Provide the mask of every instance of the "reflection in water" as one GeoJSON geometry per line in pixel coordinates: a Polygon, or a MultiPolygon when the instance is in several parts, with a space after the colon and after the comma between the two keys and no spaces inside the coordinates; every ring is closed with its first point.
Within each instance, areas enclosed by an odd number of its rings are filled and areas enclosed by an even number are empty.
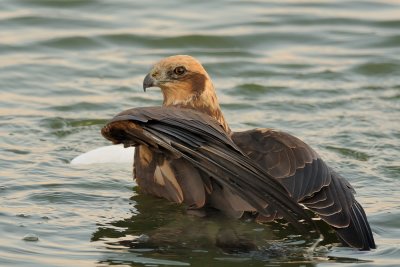
{"type": "MultiPolygon", "coordinates": [[[[230,264],[239,264],[248,261],[262,265],[270,261],[284,263],[289,265],[301,263],[310,266],[314,265],[316,260],[326,261],[327,260],[341,261],[344,259],[328,258],[326,254],[328,248],[337,240],[334,234],[322,223],[317,223],[326,238],[313,254],[308,250],[315,240],[311,238],[306,240],[300,235],[293,235],[296,231],[282,221],[263,225],[255,223],[250,220],[231,220],[217,213],[205,218],[186,214],[184,207],[147,195],[137,194],[131,198],[134,209],[131,217],[100,225],[92,235],[91,242],[98,242],[108,249],[99,262],[111,264],[120,263],[130,264],[139,263],[169,265],[188,265],[194,262],[201,262],[206,266],[217,260],[226,261],[230,264]]],[[[346,259],[345,261],[359,261],[355,259],[346,259]]]]}

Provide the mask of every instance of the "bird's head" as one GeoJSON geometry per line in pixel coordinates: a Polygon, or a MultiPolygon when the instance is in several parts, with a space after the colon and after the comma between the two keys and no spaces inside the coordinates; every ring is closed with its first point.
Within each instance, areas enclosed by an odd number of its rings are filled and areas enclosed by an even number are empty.
{"type": "Polygon", "coordinates": [[[146,76],[143,82],[143,88],[145,92],[148,87],[159,87],[163,94],[163,106],[175,106],[194,109],[207,114],[215,118],[223,124],[226,129],[229,129],[220,110],[220,107],[215,92],[213,84],[208,74],[200,62],[191,56],[183,55],[176,55],[162,59],[153,66],[151,70],[146,76]]]}
{"type": "Polygon", "coordinates": [[[150,72],[148,73],[143,82],[143,89],[145,90],[150,87],[157,87],[161,88],[164,98],[164,105],[178,105],[185,104],[194,100],[200,96],[205,90],[214,91],[212,83],[207,73],[199,61],[190,56],[184,55],[177,55],[162,59],[154,65],[150,72]]]}

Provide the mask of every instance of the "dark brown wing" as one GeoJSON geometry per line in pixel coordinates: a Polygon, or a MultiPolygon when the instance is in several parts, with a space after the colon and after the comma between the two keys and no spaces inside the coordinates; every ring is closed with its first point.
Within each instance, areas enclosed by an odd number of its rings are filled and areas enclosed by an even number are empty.
{"type": "Polygon", "coordinates": [[[269,175],[273,177],[283,185],[294,200],[304,205],[315,213],[334,228],[339,236],[346,245],[366,250],[375,247],[374,241],[371,230],[364,212],[361,206],[355,199],[353,194],[355,191],[345,179],[328,167],[313,149],[299,139],[289,134],[269,129],[256,129],[248,131],[234,133],[232,136],[233,141],[251,158],[264,168],[269,175]]]}
{"type": "MultiPolygon", "coordinates": [[[[140,145],[145,147],[154,154],[161,153],[164,158],[158,158],[159,162],[155,162],[154,169],[165,164],[165,158],[169,160],[184,160],[190,163],[197,169],[205,173],[215,181],[225,195],[234,194],[259,211],[261,215],[270,216],[265,210],[265,203],[278,212],[296,227],[304,231],[304,226],[298,222],[300,219],[314,225],[303,209],[290,197],[285,189],[281,184],[271,177],[251,159],[242,153],[216,120],[204,114],[188,109],[165,107],[148,107],[132,109],[119,114],[102,129],[103,136],[115,143],[122,143],[127,146],[140,145]]],[[[168,169],[173,167],[170,165],[161,171],[160,178],[161,183],[170,183],[168,197],[175,201],[182,199],[182,194],[177,190],[171,177],[176,175],[167,174],[168,169]]],[[[163,194],[156,189],[155,194],[163,194]]],[[[205,184],[203,188],[208,188],[205,184]]]]}

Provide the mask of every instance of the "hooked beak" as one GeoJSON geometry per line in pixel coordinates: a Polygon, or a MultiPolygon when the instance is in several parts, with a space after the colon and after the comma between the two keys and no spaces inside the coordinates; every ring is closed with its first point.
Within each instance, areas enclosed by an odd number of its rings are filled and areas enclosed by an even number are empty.
{"type": "Polygon", "coordinates": [[[143,89],[145,93],[147,88],[155,86],[155,81],[150,74],[150,73],[146,75],[143,81],[143,89]]]}

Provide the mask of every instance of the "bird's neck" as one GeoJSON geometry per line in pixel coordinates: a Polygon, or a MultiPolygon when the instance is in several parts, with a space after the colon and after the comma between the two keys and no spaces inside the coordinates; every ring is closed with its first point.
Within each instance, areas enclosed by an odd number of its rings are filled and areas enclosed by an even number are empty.
{"type": "Polygon", "coordinates": [[[214,89],[212,83],[209,87],[197,94],[190,95],[189,97],[181,100],[177,100],[176,97],[172,102],[164,93],[164,99],[163,106],[173,106],[192,109],[206,114],[212,117],[217,120],[228,134],[231,134],[231,130],[222,112],[214,89]]]}

